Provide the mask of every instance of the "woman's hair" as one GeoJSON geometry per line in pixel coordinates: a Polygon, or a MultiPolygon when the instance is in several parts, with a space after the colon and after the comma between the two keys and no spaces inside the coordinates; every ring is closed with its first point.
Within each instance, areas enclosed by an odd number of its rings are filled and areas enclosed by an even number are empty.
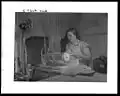
{"type": "Polygon", "coordinates": [[[68,42],[69,44],[68,34],[67,36],[68,32],[72,32],[76,37],[79,41],[80,39],[80,37],[77,30],[74,28],[69,28],[66,32],[64,39],[66,39],[68,42]]]}
{"type": "Polygon", "coordinates": [[[65,37],[62,40],[63,43],[61,43],[61,49],[64,49],[62,51],[65,51],[66,48],[66,44],[68,44],[69,43],[68,35],[67,34],[68,34],[68,32],[72,32],[76,37],[78,40],[80,40],[80,37],[77,30],[75,28],[69,28],[66,32],[65,37]],[[64,43],[64,44],[63,44],[64,43]]]}

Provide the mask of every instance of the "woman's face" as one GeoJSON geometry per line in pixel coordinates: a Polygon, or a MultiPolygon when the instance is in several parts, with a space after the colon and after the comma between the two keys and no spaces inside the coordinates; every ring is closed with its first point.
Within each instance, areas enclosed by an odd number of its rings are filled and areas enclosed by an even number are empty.
{"type": "Polygon", "coordinates": [[[76,40],[76,36],[71,32],[68,32],[67,36],[70,42],[74,42],[76,40]]]}

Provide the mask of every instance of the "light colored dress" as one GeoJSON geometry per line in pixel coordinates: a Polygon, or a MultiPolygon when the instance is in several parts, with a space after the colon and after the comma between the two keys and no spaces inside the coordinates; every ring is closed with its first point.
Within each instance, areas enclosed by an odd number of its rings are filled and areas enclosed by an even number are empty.
{"type": "MultiPolygon", "coordinates": [[[[84,64],[87,62],[84,62],[88,60],[84,60],[84,59],[73,56],[70,56],[70,59],[68,63],[67,61],[67,67],[62,70],[63,75],[64,74],[71,75],[75,75],[79,73],[84,71],[85,70],[91,70],[91,68],[86,65],[88,64],[84,64]]],[[[80,53],[78,54],[88,55],[84,53],[86,52],[83,52],[83,50],[85,47],[89,47],[89,44],[85,43],[87,42],[82,41],[78,41],[78,44],[74,45],[69,43],[70,44],[67,44],[66,48],[66,52],[69,53],[80,53]]]]}

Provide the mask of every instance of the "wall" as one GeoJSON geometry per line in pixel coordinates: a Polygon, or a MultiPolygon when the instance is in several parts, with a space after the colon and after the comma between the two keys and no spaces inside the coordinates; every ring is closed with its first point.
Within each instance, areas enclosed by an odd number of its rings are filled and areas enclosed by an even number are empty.
{"type": "Polygon", "coordinates": [[[96,56],[105,55],[106,57],[107,53],[107,14],[97,14],[93,13],[95,14],[87,13],[89,14],[82,14],[82,15],[81,19],[82,18],[80,22],[79,29],[80,27],[81,36],[82,40],[83,40],[89,43],[92,48],[92,51],[93,57],[98,57],[96,56]]]}
{"type": "Polygon", "coordinates": [[[79,20],[80,15],[76,14],[78,15],[74,14],[67,14],[63,13],[65,14],[59,13],[60,14],[52,13],[46,14],[42,13],[38,14],[39,13],[35,14],[37,13],[28,14],[26,17],[25,14],[21,13],[20,14],[18,18],[18,21],[16,22],[20,22],[21,20],[25,20],[21,18],[27,18],[25,19],[30,18],[32,20],[33,24],[33,28],[32,28],[28,30],[27,31],[25,35],[25,38],[27,38],[31,36],[48,36],[49,38],[50,48],[55,51],[60,51],[60,41],[61,37],[63,37],[64,36],[67,29],[71,27],[74,27],[80,23],[78,22],[79,20]]]}
{"type": "MultiPolygon", "coordinates": [[[[33,26],[32,28],[27,30],[25,33],[25,38],[27,38],[31,36],[42,36],[46,35],[44,34],[42,26],[39,19],[40,18],[42,17],[40,15],[39,17],[34,15],[28,14],[22,13],[24,12],[18,12],[20,13],[16,13],[16,26],[17,28],[19,24],[24,20],[28,19],[29,18],[32,20],[33,26]]],[[[16,32],[18,34],[20,34],[21,31],[18,27],[16,32]]]]}
{"type": "Polygon", "coordinates": [[[72,15],[66,14],[41,14],[36,14],[34,13],[30,14],[30,13],[26,15],[22,13],[19,13],[19,15],[17,14],[16,16],[18,17],[16,21],[16,37],[17,42],[20,42],[20,35],[21,31],[17,26],[20,22],[22,20],[24,20],[28,18],[32,19],[33,24],[33,28],[32,28],[26,31],[25,38],[27,38],[31,36],[48,36],[49,38],[49,40],[50,48],[55,51],[60,51],[60,38],[64,37],[65,33],[68,28],[73,27],[77,28],[77,30],[78,30],[82,40],[84,40],[90,44],[92,48],[93,57],[94,57],[98,56],[102,54],[106,55],[107,51],[107,15],[105,14],[86,13],[78,14],[70,14],[72,15]]]}

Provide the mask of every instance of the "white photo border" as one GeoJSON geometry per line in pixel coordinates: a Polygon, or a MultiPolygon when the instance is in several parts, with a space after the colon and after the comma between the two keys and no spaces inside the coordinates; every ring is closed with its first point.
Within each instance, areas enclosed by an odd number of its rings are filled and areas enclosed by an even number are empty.
{"type": "Polygon", "coordinates": [[[2,57],[2,80],[1,82],[2,86],[2,90],[1,88],[2,93],[117,93],[117,17],[117,9],[118,3],[116,2],[2,2],[2,57]],[[23,9],[34,9],[47,10],[47,12],[72,12],[87,13],[94,12],[104,13],[108,13],[108,67],[107,82],[14,82],[14,50],[15,30],[15,12],[22,12],[23,9]]]}

